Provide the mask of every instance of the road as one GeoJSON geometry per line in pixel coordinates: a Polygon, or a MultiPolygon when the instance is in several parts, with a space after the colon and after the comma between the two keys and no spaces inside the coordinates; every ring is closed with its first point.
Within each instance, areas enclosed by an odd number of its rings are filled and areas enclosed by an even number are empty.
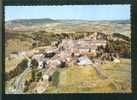
{"type": "Polygon", "coordinates": [[[24,85],[25,79],[24,77],[27,75],[29,75],[27,74],[31,72],[31,68],[26,68],[23,73],[20,74],[17,78],[15,84],[16,87],[15,94],[23,94],[23,90],[22,90],[24,85]]]}

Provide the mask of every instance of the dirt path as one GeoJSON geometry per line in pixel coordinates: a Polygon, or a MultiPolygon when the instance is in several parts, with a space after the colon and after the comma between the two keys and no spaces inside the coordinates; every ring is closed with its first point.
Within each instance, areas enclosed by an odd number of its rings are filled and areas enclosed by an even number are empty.
{"type": "Polygon", "coordinates": [[[94,67],[96,71],[100,78],[104,79],[108,79],[108,77],[105,73],[103,69],[98,65],[92,64],[94,67]]]}

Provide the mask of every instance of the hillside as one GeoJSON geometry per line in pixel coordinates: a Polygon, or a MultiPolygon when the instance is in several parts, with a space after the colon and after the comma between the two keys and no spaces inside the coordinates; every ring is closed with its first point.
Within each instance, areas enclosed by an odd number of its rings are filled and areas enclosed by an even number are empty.
{"type": "Polygon", "coordinates": [[[8,25],[12,25],[21,24],[27,26],[29,26],[38,24],[42,24],[45,23],[43,24],[56,22],[56,20],[48,19],[50,18],[46,18],[44,19],[20,19],[8,21],[6,21],[7,26],[8,25]]]}
{"type": "Polygon", "coordinates": [[[68,34],[69,36],[74,34],[74,36],[79,35],[77,34],[82,35],[86,34],[86,32],[101,32],[105,34],[109,34],[118,33],[129,37],[130,38],[131,38],[130,23],[130,21],[128,20],[123,20],[105,21],[99,21],[81,20],[55,20],[46,18],[44,19],[26,19],[16,20],[6,21],[5,26],[5,31],[6,49],[6,55],[7,55],[12,52],[20,50],[19,51],[27,50],[33,47],[31,46],[32,42],[32,38],[34,37],[34,34],[39,34],[39,37],[42,37],[44,40],[41,41],[47,40],[46,44],[52,41],[57,40],[60,38],[62,38],[62,33],[68,34]],[[56,34],[60,34],[60,36],[56,36],[56,34]],[[15,47],[16,45],[16,48],[13,48],[13,43],[15,47]],[[47,38],[48,36],[48,40],[47,38]]]}
{"type": "Polygon", "coordinates": [[[62,20],[44,19],[24,19],[20,20],[15,20],[7,21],[5,25],[6,31],[11,32],[28,32],[45,31],[60,34],[58,33],[69,32],[86,32],[84,31],[92,32],[96,31],[100,32],[104,32],[108,34],[116,33],[120,33],[124,35],[126,35],[130,37],[130,21],[128,20],[124,20],[100,21],[81,20],[62,20]],[[123,26],[124,24],[124,28],[123,26]]]}

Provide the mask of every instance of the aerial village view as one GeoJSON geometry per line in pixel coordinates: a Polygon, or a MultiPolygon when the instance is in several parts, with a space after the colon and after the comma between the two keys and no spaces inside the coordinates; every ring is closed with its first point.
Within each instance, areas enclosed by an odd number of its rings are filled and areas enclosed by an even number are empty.
{"type": "Polygon", "coordinates": [[[5,9],[5,94],[38,94],[61,93],[132,93],[131,64],[131,46],[130,13],[130,5],[75,5],[73,6],[6,6],[5,9]]]}

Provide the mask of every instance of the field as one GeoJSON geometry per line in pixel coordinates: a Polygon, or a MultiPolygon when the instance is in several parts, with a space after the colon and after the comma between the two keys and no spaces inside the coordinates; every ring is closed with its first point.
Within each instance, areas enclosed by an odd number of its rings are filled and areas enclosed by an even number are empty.
{"type": "MultiPolygon", "coordinates": [[[[108,62],[107,63],[102,65],[101,67],[105,73],[105,74],[109,76],[109,78],[107,79],[101,79],[95,70],[92,66],[81,66],[73,65],[63,69],[59,69],[54,73],[58,73],[54,76],[55,78],[52,84],[54,84],[48,87],[46,92],[44,93],[131,93],[132,91],[131,86],[131,60],[127,59],[120,59],[121,61],[120,63],[108,62]]],[[[7,80],[6,88],[9,89],[14,83],[15,85],[15,81],[18,76],[8,81],[7,80]]],[[[32,77],[29,73],[26,77],[26,79],[28,79],[32,77]]],[[[31,92],[31,88],[33,90],[34,87],[30,87],[30,90],[25,93],[27,93],[31,92]]]]}
{"type": "Polygon", "coordinates": [[[117,64],[110,62],[101,66],[104,71],[109,77],[109,79],[106,79],[104,80],[99,77],[95,70],[92,66],[80,66],[82,67],[76,66],[77,65],[64,69],[62,69],[58,70],[59,74],[59,77],[58,86],[52,87],[54,86],[49,87],[47,91],[49,93],[115,93],[120,92],[118,93],[125,92],[129,93],[132,91],[131,88],[131,61],[127,59],[121,59],[121,63],[117,64]]]}

